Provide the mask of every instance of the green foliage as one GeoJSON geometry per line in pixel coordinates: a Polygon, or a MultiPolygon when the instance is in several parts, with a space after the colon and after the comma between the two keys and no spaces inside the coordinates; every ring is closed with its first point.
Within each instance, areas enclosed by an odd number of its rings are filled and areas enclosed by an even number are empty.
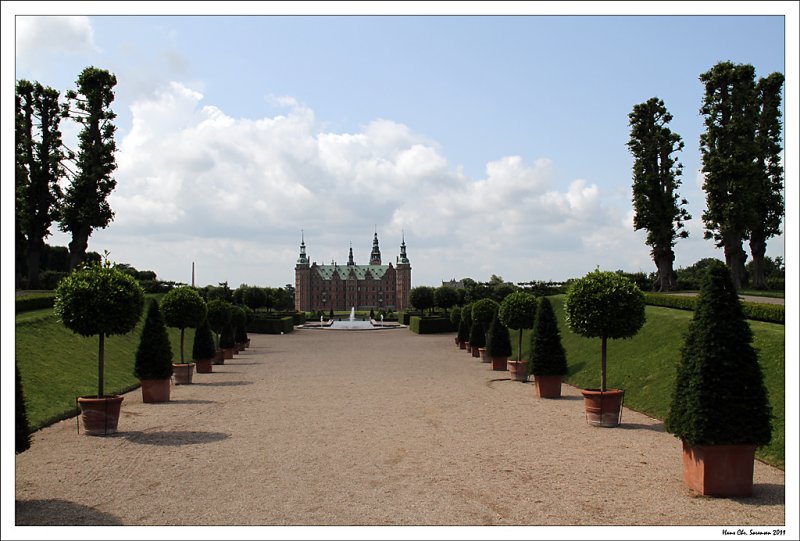
{"type": "Polygon", "coordinates": [[[427,286],[417,286],[419,287],[412,288],[409,294],[409,303],[417,309],[421,311],[433,308],[435,304],[434,295],[434,288],[427,286]]]}
{"type": "Polygon", "coordinates": [[[676,270],[677,280],[677,289],[682,290],[699,290],[707,268],[714,262],[719,260],[713,258],[704,258],[685,268],[682,267],[676,270]]]}
{"type": "Polygon", "coordinates": [[[461,318],[458,325],[457,335],[459,342],[468,342],[469,338],[470,327],[466,323],[465,319],[461,318]]]}
{"type": "Polygon", "coordinates": [[[195,328],[207,317],[207,309],[205,301],[202,298],[194,289],[188,286],[184,286],[172,290],[163,296],[161,307],[166,324],[172,327],[183,329],[188,327],[195,328]]]}
{"type": "Polygon", "coordinates": [[[462,306],[461,313],[461,320],[466,326],[468,335],[472,322],[472,304],[467,304],[462,306]]]}
{"type": "Polygon", "coordinates": [[[246,342],[247,338],[246,332],[247,320],[247,315],[242,306],[232,306],[232,324],[234,328],[234,342],[239,343],[246,342]]]}
{"type": "Polygon", "coordinates": [[[241,291],[241,300],[243,304],[254,310],[263,307],[267,306],[268,300],[268,296],[264,289],[253,286],[241,286],[234,294],[234,299],[237,292],[241,291]]]}
{"type": "Polygon", "coordinates": [[[211,328],[217,335],[221,334],[231,323],[232,313],[232,305],[228,302],[219,298],[215,298],[207,302],[207,318],[211,328]]]}
{"type": "Polygon", "coordinates": [[[451,310],[450,315],[450,319],[454,326],[457,328],[461,320],[461,311],[462,311],[461,307],[456,306],[451,310]]]}
{"type": "Polygon", "coordinates": [[[28,419],[24,396],[19,370],[15,361],[15,453],[21,453],[30,448],[30,424],[28,419]]]}
{"type": "Polygon", "coordinates": [[[263,334],[288,334],[294,330],[295,320],[294,316],[277,316],[265,317],[263,314],[257,313],[253,320],[247,326],[247,332],[263,334]]]}
{"type": "Polygon", "coordinates": [[[752,332],[745,319],[728,269],[721,262],[710,267],[681,353],[670,410],[665,423],[666,430],[692,445],[767,444],[771,437],[771,410],[757,354],[752,345],[752,332]]]}
{"type": "Polygon", "coordinates": [[[567,371],[567,360],[565,351],[561,342],[557,321],[551,303],[546,296],[539,300],[533,332],[531,333],[532,341],[529,359],[529,373],[535,375],[565,375],[567,371]]]}
{"type": "Polygon", "coordinates": [[[458,303],[458,294],[455,288],[448,286],[442,286],[435,289],[434,294],[434,305],[447,311],[458,303]]]}
{"type": "Polygon", "coordinates": [[[474,347],[485,347],[486,343],[485,331],[482,324],[475,320],[474,319],[470,328],[469,337],[470,345],[474,347]]]}
{"type": "Polygon", "coordinates": [[[535,296],[523,291],[516,291],[506,297],[500,305],[498,315],[501,322],[507,327],[513,329],[525,329],[533,327],[537,302],[535,296]]]}
{"type": "Polygon", "coordinates": [[[565,303],[568,325],[572,331],[586,337],[627,338],[634,336],[645,322],[644,295],[632,281],[614,272],[596,270],[573,282],[566,295],[565,303]]]}
{"type": "Polygon", "coordinates": [[[235,347],[235,331],[233,325],[229,323],[225,328],[221,334],[219,340],[219,347],[223,349],[227,349],[235,347]]]}
{"type": "Polygon", "coordinates": [[[53,308],[55,301],[55,295],[50,293],[45,294],[27,295],[15,298],[15,312],[17,314],[28,311],[37,310],[44,308],[53,308]]]}
{"type": "Polygon", "coordinates": [[[169,378],[173,374],[172,357],[172,351],[166,326],[157,301],[153,299],[150,303],[140,337],[139,345],[135,354],[134,375],[141,380],[153,380],[169,378]]]}
{"type": "Polygon", "coordinates": [[[488,357],[508,357],[512,355],[512,347],[508,329],[500,320],[498,314],[495,314],[489,328],[486,347],[488,357]]]}
{"type": "Polygon", "coordinates": [[[472,304],[471,313],[473,322],[478,322],[483,329],[487,329],[494,317],[497,313],[500,306],[498,302],[490,298],[485,298],[479,300],[472,304]]]}
{"type": "MultiPolygon", "coordinates": [[[[773,323],[784,324],[785,320],[785,309],[784,305],[749,302],[742,302],[741,304],[744,315],[748,319],[773,323]]],[[[661,306],[685,310],[694,311],[698,301],[697,297],[682,296],[652,293],[645,293],[645,301],[648,305],[661,306]]]]}
{"type": "Polygon", "coordinates": [[[202,360],[215,358],[216,348],[214,339],[207,317],[196,330],[193,342],[192,353],[192,360],[202,360]]]}
{"type": "Polygon", "coordinates": [[[445,333],[453,331],[453,324],[448,318],[442,317],[429,317],[413,316],[410,320],[409,329],[413,332],[419,334],[445,333]]]}

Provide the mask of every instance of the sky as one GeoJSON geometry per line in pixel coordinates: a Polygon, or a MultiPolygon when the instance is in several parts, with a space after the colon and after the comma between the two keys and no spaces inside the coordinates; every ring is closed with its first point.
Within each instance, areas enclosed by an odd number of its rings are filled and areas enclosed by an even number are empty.
{"type": "MultiPolygon", "coordinates": [[[[467,277],[482,281],[495,274],[509,281],[564,280],[596,269],[654,272],[644,231],[633,231],[628,115],[635,105],[657,95],[675,118],[669,127],[684,139],[681,195],[688,200],[690,238],[676,243],[675,267],[688,266],[704,257],[724,258],[722,251],[703,238],[702,213],[705,207],[698,137],[703,130],[701,74],[721,60],[753,64],[759,77],[785,69],[785,21],[782,16],[680,15],[499,15],[486,9],[478,16],[369,13],[373,15],[255,15],[257,5],[245,3],[243,16],[127,14],[114,16],[111,3],[40,9],[43,15],[15,17],[15,75],[66,91],[87,65],[110,70],[118,78],[112,110],[117,113],[117,187],[108,199],[116,217],[107,228],[93,231],[88,250],[110,253],[110,260],[157,272],[159,279],[190,283],[193,262],[197,286],[222,282],[277,287],[292,282],[302,234],[311,261],[345,263],[351,242],[356,263],[367,263],[374,233],[378,233],[384,264],[395,261],[404,237],[412,267],[412,285],[441,285],[442,281],[467,277]]],[[[766,255],[785,257],[783,235],[769,241],[766,255]]],[[[66,246],[71,238],[53,225],[49,244],[66,246]]],[[[76,124],[62,122],[65,142],[76,141],[76,124]]],[[[187,9],[174,3],[171,14],[187,9]]]]}

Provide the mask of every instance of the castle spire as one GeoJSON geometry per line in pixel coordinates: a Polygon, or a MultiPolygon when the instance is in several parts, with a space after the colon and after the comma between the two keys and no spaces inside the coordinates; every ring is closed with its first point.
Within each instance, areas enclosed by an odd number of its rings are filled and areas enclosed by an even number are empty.
{"type": "Polygon", "coordinates": [[[354,266],[355,264],[353,256],[352,246],[352,242],[351,241],[350,245],[348,262],[347,265],[350,266],[354,266]]]}
{"type": "Polygon", "coordinates": [[[400,255],[397,261],[402,264],[408,264],[410,263],[407,256],[406,249],[406,245],[404,239],[404,232],[403,230],[402,236],[402,240],[400,250],[400,255]]]}
{"type": "Polygon", "coordinates": [[[370,260],[369,265],[381,265],[381,257],[378,240],[377,233],[377,229],[374,234],[373,245],[372,250],[370,256],[370,260]]]}
{"type": "Polygon", "coordinates": [[[300,253],[297,262],[298,265],[308,265],[309,261],[306,252],[306,247],[304,241],[304,233],[301,229],[301,238],[300,253]]]}

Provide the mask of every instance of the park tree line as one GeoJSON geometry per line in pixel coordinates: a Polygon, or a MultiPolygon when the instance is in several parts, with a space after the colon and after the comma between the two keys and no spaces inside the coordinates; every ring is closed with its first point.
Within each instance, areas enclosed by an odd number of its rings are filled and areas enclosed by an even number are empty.
{"type": "Polygon", "coordinates": [[[40,268],[51,226],[56,222],[61,230],[70,234],[68,270],[72,270],[86,259],[89,238],[95,229],[107,227],[115,215],[106,200],[117,184],[112,174],[116,168],[114,135],[116,130],[113,120],[117,117],[110,107],[114,97],[113,89],[117,82],[116,77],[106,70],[88,66],[78,76],[75,89],[66,90],[63,101],[59,91],[35,81],[17,80],[15,102],[15,285],[21,287],[24,272],[27,277],[27,287],[33,289],[40,288],[40,268]],[[62,119],[81,125],[77,150],[69,149],[62,140],[61,127],[62,119]]]}
{"type": "MultiPolygon", "coordinates": [[[[774,270],[775,262],[766,257],[766,242],[780,233],[784,215],[782,151],[781,93],[785,76],[777,72],[756,80],[753,65],[720,62],[698,77],[706,90],[700,112],[704,116],[705,132],[700,135],[699,146],[702,158],[703,188],[706,194],[706,209],[702,215],[705,237],[724,249],[725,260],[737,289],[746,284],[749,276],[751,287],[766,290],[768,273],[774,270]],[[747,255],[742,247],[745,240],[749,241],[752,266],[746,269],[747,255]]],[[[630,139],[627,145],[634,158],[632,195],[634,211],[634,230],[647,230],[646,241],[657,270],[654,289],[665,292],[677,288],[677,276],[673,269],[674,249],[677,239],[689,237],[684,225],[691,217],[685,208],[687,201],[678,194],[682,166],[674,155],[685,147],[681,137],[668,127],[672,117],[661,99],[654,97],[634,107],[629,115],[630,139]]]]}

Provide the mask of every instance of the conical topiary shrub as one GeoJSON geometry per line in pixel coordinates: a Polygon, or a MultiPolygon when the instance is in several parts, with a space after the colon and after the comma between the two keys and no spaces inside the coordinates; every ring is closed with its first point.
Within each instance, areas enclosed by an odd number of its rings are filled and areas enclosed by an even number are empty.
{"type": "Polygon", "coordinates": [[[20,453],[30,448],[30,426],[24,399],[24,394],[17,364],[15,363],[15,453],[20,453]]]}
{"type": "Polygon", "coordinates": [[[232,359],[234,354],[235,346],[235,337],[233,325],[230,322],[223,331],[219,340],[220,348],[223,350],[225,359],[232,359]]]}
{"type": "Polygon", "coordinates": [[[722,262],[714,262],[708,266],[681,354],[669,413],[665,422],[665,429],[683,441],[684,457],[684,480],[689,487],[703,494],[718,496],[748,496],[752,493],[753,461],[756,446],[767,444],[771,438],[771,409],[756,351],[752,346],[752,332],[746,320],[728,269],[722,262]],[[724,452],[725,466],[715,466],[714,461],[724,452]]]}
{"type": "Polygon", "coordinates": [[[469,340],[472,351],[472,357],[479,357],[478,349],[485,347],[486,343],[485,337],[485,333],[481,324],[477,321],[473,320],[470,329],[469,336],[469,340]]]}
{"type": "Polygon", "coordinates": [[[530,372],[534,377],[538,396],[544,398],[556,398],[561,396],[561,386],[562,378],[567,372],[567,363],[566,354],[561,341],[557,321],[551,303],[547,297],[542,297],[538,303],[531,341],[531,349],[529,362],[530,372]]]}
{"type": "MultiPolygon", "coordinates": [[[[479,348],[485,348],[486,344],[486,333],[495,315],[499,309],[499,305],[495,300],[488,298],[477,300],[472,306],[471,311],[473,326],[477,325],[475,338],[478,342],[474,342],[471,335],[470,340],[471,344],[479,348]]],[[[489,358],[485,358],[484,361],[489,362],[489,358]]]]}
{"type": "MultiPolygon", "coordinates": [[[[450,320],[454,328],[458,331],[461,320],[461,307],[453,307],[449,315],[450,320]]],[[[457,335],[456,333],[455,340],[456,345],[458,345],[459,341],[458,333],[457,335]]]]}
{"type": "Polygon", "coordinates": [[[470,330],[463,318],[460,318],[458,326],[457,337],[460,349],[465,349],[466,344],[469,340],[469,332],[470,330]]]}
{"type": "Polygon", "coordinates": [[[234,341],[236,349],[240,351],[244,349],[247,338],[246,329],[247,315],[242,306],[234,306],[232,310],[232,323],[234,330],[234,341]]]}
{"type": "Polygon", "coordinates": [[[209,373],[213,372],[213,363],[216,353],[216,348],[213,336],[208,319],[206,317],[203,322],[196,330],[193,342],[192,353],[192,358],[195,364],[198,373],[209,373]]]}
{"type": "Polygon", "coordinates": [[[143,402],[148,403],[164,402],[170,400],[170,378],[173,373],[172,352],[167,329],[158,303],[155,299],[150,302],[135,356],[134,375],[141,381],[143,402]]]}
{"type": "Polygon", "coordinates": [[[489,327],[487,337],[487,355],[491,358],[493,370],[502,371],[507,370],[507,359],[512,353],[512,348],[508,328],[500,321],[499,317],[496,313],[489,327]]]}

